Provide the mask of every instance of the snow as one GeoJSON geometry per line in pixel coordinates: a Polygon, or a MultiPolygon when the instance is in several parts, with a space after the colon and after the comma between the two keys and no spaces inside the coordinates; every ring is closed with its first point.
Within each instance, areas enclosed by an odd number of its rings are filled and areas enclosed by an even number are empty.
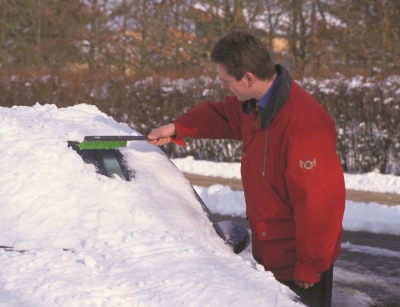
{"type": "MultiPolygon", "coordinates": [[[[343,229],[351,231],[366,231],[374,233],[382,233],[396,235],[400,235],[400,204],[395,206],[391,206],[374,203],[360,203],[347,200],[343,223],[343,229]]],[[[195,186],[196,191],[207,205],[211,212],[226,215],[246,217],[245,206],[243,191],[232,191],[229,187],[216,184],[206,188],[205,187],[195,186]]],[[[382,175],[377,178],[382,178],[382,175]]]]}
{"type": "Polygon", "coordinates": [[[67,141],[82,141],[85,135],[138,135],[127,125],[116,122],[93,106],[81,105],[65,108],[37,104],[31,107],[0,108],[0,246],[13,246],[14,251],[0,249],[0,306],[243,306],[298,306],[291,291],[276,281],[273,276],[251,261],[235,254],[217,235],[196,198],[189,183],[159,148],[144,142],[131,142],[122,151],[128,165],[135,171],[135,178],[128,182],[117,177],[111,178],[98,174],[93,165],[84,163],[78,154],[68,146],[67,141]]]}
{"type": "MultiPolygon", "coordinates": [[[[400,194],[400,176],[381,174],[378,172],[371,172],[364,174],[344,174],[345,180],[346,188],[352,190],[375,192],[383,193],[400,194]]],[[[190,157],[171,159],[174,163],[182,172],[199,175],[219,177],[224,178],[239,179],[241,178],[240,171],[240,163],[213,162],[211,161],[195,161],[193,157],[189,156],[190,157]]]]}
{"type": "MultiPolygon", "coordinates": [[[[121,150],[128,164],[135,172],[135,178],[128,183],[118,177],[110,178],[97,174],[94,165],[84,163],[77,153],[67,146],[67,141],[82,141],[85,135],[139,135],[126,124],[116,122],[93,106],[81,105],[65,108],[37,104],[33,107],[0,108],[0,220],[0,246],[13,246],[15,251],[0,250],[0,306],[269,306],[299,306],[291,299],[295,296],[288,288],[275,281],[272,275],[256,264],[248,252],[237,255],[218,237],[193,194],[189,183],[174,165],[184,172],[202,175],[240,179],[240,163],[196,161],[191,157],[169,161],[160,149],[145,142],[129,142],[127,148],[121,150]]],[[[349,230],[362,230],[400,235],[400,206],[387,206],[374,203],[365,204],[347,201],[343,226],[349,230]]],[[[243,191],[232,191],[228,186],[214,185],[208,188],[195,186],[196,190],[213,213],[244,217],[243,191]]],[[[345,174],[347,189],[400,194],[400,177],[372,173],[355,175],[345,174]]],[[[398,252],[346,244],[342,248],[352,249],[357,248],[376,255],[391,253],[391,257],[400,257],[398,252]]],[[[369,297],[358,297],[366,307],[369,297]]],[[[349,300],[357,303],[357,294],[349,300]]]]}
{"type": "MultiPolygon", "coordinates": [[[[390,206],[374,203],[359,203],[347,200],[343,224],[344,230],[363,231],[400,235],[400,204],[396,206],[390,206]]],[[[240,216],[245,217],[245,209],[244,196],[242,191],[232,191],[229,187],[220,185],[214,185],[208,188],[196,186],[194,187],[212,212],[224,215],[240,216]]],[[[371,172],[364,174],[344,174],[346,187],[348,189],[362,191],[397,194],[400,194],[400,177],[392,175],[384,175],[377,172],[371,172]]],[[[210,176],[225,178],[240,179],[240,163],[233,163],[202,161],[195,161],[192,156],[187,158],[171,159],[174,163],[182,172],[199,175],[210,176]]]]}

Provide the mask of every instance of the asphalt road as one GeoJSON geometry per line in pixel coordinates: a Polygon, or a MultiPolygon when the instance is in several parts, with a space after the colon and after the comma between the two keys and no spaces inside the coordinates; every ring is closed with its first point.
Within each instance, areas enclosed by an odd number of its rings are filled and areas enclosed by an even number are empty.
{"type": "MultiPolygon", "coordinates": [[[[333,300],[333,307],[373,306],[378,307],[400,307],[400,236],[362,232],[344,231],[342,243],[342,252],[335,264],[334,275],[333,300]]],[[[374,202],[389,205],[400,205],[400,195],[352,191],[347,191],[347,199],[359,202],[374,202]]],[[[234,190],[242,190],[241,180],[201,176],[197,175],[185,174],[186,178],[193,184],[206,187],[215,184],[221,184],[229,186],[234,190]]],[[[212,214],[217,221],[226,220],[235,220],[249,228],[246,219],[238,217],[224,216],[212,214]]],[[[250,256],[250,248],[242,253],[248,253],[250,256]]]]}

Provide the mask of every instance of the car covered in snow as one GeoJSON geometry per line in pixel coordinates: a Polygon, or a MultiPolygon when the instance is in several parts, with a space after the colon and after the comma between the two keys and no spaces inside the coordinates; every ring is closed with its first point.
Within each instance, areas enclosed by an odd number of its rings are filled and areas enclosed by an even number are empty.
{"type": "Polygon", "coordinates": [[[276,281],[271,274],[255,263],[238,255],[249,243],[248,231],[241,225],[231,221],[216,222],[205,204],[183,175],[159,148],[142,141],[129,142],[127,148],[113,149],[79,150],[79,144],[86,135],[140,135],[126,124],[117,122],[93,106],[83,104],[65,108],[37,104],[31,107],[0,108],[0,247],[0,304],[11,306],[177,306],[299,306],[292,291],[276,281]]]}
{"type": "MultiPolygon", "coordinates": [[[[83,143],[69,141],[68,145],[76,151],[82,158],[85,163],[90,163],[95,165],[97,172],[103,175],[110,177],[118,176],[122,179],[128,181],[133,180],[135,172],[127,166],[120,151],[114,148],[98,148],[87,150],[81,149],[79,145],[83,143]]],[[[236,221],[229,220],[217,222],[213,217],[209,209],[198,194],[194,188],[193,191],[195,195],[207,216],[212,224],[214,229],[219,236],[223,239],[225,243],[232,247],[232,250],[237,254],[243,251],[250,244],[250,236],[248,230],[242,225],[236,221]]]]}

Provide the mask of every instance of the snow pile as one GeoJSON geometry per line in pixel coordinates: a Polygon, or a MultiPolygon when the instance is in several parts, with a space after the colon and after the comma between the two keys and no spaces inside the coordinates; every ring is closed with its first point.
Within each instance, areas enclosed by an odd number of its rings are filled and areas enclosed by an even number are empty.
{"type": "MultiPolygon", "coordinates": [[[[395,206],[390,206],[374,203],[365,204],[347,200],[343,224],[344,230],[357,231],[362,231],[391,234],[400,236],[400,204],[395,206]]],[[[211,212],[226,215],[246,217],[246,212],[243,191],[233,191],[230,187],[217,184],[209,187],[194,186],[196,190],[207,205],[211,212]]],[[[361,191],[400,194],[400,177],[392,175],[384,175],[377,172],[362,174],[344,174],[347,189],[361,191]]],[[[211,176],[225,178],[240,179],[240,163],[210,162],[212,161],[197,161],[190,157],[172,160],[182,172],[206,176],[211,176]]]]}
{"type": "MultiPolygon", "coordinates": [[[[400,204],[395,206],[390,206],[373,203],[360,203],[347,200],[343,223],[343,229],[351,231],[365,231],[375,233],[382,233],[396,235],[400,235],[400,204]]],[[[226,215],[242,217],[246,217],[244,195],[242,191],[232,191],[229,187],[216,184],[207,188],[198,186],[195,186],[196,191],[207,205],[211,212],[226,215]]]]}
{"type": "MultiPolygon", "coordinates": [[[[364,174],[344,174],[345,181],[347,189],[353,190],[385,193],[400,194],[400,176],[381,174],[378,172],[372,172],[364,174]]],[[[192,158],[194,157],[187,157],[185,158],[177,158],[172,160],[181,171],[185,173],[195,174],[207,176],[211,176],[224,178],[241,179],[240,168],[240,163],[213,162],[211,161],[197,161],[192,158]]]]}
{"type": "Polygon", "coordinates": [[[178,158],[172,159],[173,163],[184,173],[195,174],[206,176],[226,178],[241,179],[240,167],[240,163],[236,162],[230,162],[232,163],[224,162],[216,162],[201,160],[194,160],[194,156],[189,156],[184,158],[178,158]]]}
{"type": "Polygon", "coordinates": [[[197,306],[213,305],[229,306],[295,306],[292,292],[274,280],[273,276],[233,253],[216,234],[195,197],[188,182],[159,149],[145,142],[130,142],[126,149],[121,150],[128,164],[135,172],[135,177],[130,183],[117,178],[108,178],[97,173],[93,165],[84,163],[78,154],[68,146],[68,141],[82,141],[85,135],[138,135],[125,124],[117,123],[93,106],[83,105],[59,109],[53,105],[37,105],[33,107],[0,108],[0,214],[0,245],[13,247],[15,251],[0,250],[0,304],[8,306],[197,306]]]}

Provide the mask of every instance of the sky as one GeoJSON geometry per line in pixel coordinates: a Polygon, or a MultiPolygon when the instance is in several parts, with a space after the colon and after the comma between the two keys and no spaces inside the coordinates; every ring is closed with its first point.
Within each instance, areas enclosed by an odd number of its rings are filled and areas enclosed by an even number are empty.
{"type": "MultiPolygon", "coordinates": [[[[145,142],[129,142],[127,148],[121,149],[127,164],[135,173],[135,178],[129,182],[117,177],[111,178],[98,174],[94,166],[83,162],[79,155],[67,146],[67,141],[81,142],[86,135],[139,135],[125,123],[118,123],[95,107],[83,104],[65,108],[37,104],[31,107],[0,108],[0,245],[12,247],[14,251],[0,250],[0,306],[272,306],[300,306],[293,300],[294,294],[256,263],[248,251],[237,255],[218,237],[195,197],[188,181],[179,170],[212,176],[238,176],[238,164],[195,161],[191,158],[173,160],[178,169],[168,159],[160,149],[145,142]]],[[[343,228],[400,234],[400,205],[390,207],[373,203],[364,204],[347,201],[343,228]]],[[[244,215],[243,193],[220,185],[208,187],[195,187],[212,212],[233,215],[244,215]]],[[[398,177],[371,173],[363,175],[346,175],[346,185],[352,185],[352,189],[400,191],[398,177]]]]}

